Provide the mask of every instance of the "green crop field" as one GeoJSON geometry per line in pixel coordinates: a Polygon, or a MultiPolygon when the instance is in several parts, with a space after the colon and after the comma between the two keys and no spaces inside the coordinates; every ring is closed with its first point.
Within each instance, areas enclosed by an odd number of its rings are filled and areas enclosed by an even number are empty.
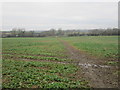
{"type": "Polygon", "coordinates": [[[80,50],[88,53],[94,56],[96,56],[100,58],[114,58],[114,59],[118,58],[118,36],[83,36],[79,37],[75,37],[63,38],[61,38],[68,42],[72,45],[79,49],[80,50]]]}
{"type": "Polygon", "coordinates": [[[3,88],[46,88],[72,88],[81,87],[85,88],[86,87],[86,83],[85,81],[77,80],[76,79],[74,75],[77,71],[77,67],[75,65],[71,64],[57,63],[54,62],[66,61],[70,61],[71,60],[67,58],[66,51],[64,45],[55,38],[6,38],[4,39],[3,40],[3,74],[3,88]],[[43,62],[45,61],[50,61],[48,62],[43,62]],[[37,61],[40,60],[42,61],[37,61]]]}
{"type": "Polygon", "coordinates": [[[2,41],[2,54],[3,62],[2,66],[3,66],[2,70],[3,80],[2,78],[3,85],[2,83],[3,88],[88,88],[87,81],[84,81],[84,78],[78,78],[76,74],[79,68],[75,65],[70,63],[65,63],[73,61],[69,58],[65,45],[59,40],[63,40],[67,42],[71,45],[82,51],[83,51],[91,55],[95,56],[99,58],[112,58],[117,59],[118,55],[118,37],[116,36],[82,36],[80,37],[55,37],[35,38],[3,38],[2,41]]]}

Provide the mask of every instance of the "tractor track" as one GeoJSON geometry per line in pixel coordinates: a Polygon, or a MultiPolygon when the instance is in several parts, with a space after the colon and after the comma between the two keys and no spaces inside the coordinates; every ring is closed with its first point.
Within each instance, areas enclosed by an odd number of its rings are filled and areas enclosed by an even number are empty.
{"type": "Polygon", "coordinates": [[[118,88],[118,75],[113,74],[117,68],[118,67],[112,66],[103,65],[101,62],[101,60],[97,59],[91,57],[91,58],[86,54],[82,52],[75,47],[71,45],[67,41],[63,40],[58,39],[60,40],[59,41],[63,44],[64,44],[64,45],[67,50],[67,52],[71,60],[72,59],[74,64],[74,62],[76,62],[75,64],[80,68],[79,75],[78,79],[82,77],[86,79],[85,80],[89,82],[89,86],[95,88],[118,88]]]}

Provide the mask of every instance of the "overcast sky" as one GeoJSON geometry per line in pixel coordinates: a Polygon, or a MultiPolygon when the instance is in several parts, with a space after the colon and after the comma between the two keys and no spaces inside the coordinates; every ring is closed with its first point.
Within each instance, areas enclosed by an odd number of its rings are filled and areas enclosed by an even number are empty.
{"type": "Polygon", "coordinates": [[[17,27],[24,28],[27,30],[47,30],[51,28],[55,28],[56,29],[60,28],[65,29],[84,29],[103,28],[111,28],[118,27],[118,3],[116,2],[18,2],[9,2],[11,3],[6,2],[2,4],[2,9],[3,15],[2,19],[4,20],[2,22],[3,26],[3,30],[10,30],[13,28],[17,27]]]}

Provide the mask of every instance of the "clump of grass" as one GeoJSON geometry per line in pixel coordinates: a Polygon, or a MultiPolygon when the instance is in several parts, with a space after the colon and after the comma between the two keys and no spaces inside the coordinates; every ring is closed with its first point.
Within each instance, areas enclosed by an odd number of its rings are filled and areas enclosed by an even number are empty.
{"type": "Polygon", "coordinates": [[[115,61],[110,61],[106,63],[109,65],[117,65],[119,63],[115,61]]]}

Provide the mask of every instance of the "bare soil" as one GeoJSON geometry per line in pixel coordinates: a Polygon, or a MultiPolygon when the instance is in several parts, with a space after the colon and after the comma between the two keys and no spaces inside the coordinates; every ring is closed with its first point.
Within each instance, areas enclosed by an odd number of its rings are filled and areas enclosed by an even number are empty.
{"type": "Polygon", "coordinates": [[[118,67],[117,66],[113,66],[109,65],[110,66],[103,64],[107,61],[104,59],[102,59],[102,60],[89,55],[83,52],[82,52],[75,47],[71,45],[67,42],[63,40],[59,40],[62,41],[60,42],[64,44],[67,50],[67,54],[69,55],[70,59],[74,60],[70,63],[75,63],[80,69],[77,74],[78,74],[78,78],[77,76],[78,79],[82,77],[83,78],[87,81],[89,82],[89,86],[95,88],[118,88],[118,74],[114,72],[118,71],[118,67]]]}

